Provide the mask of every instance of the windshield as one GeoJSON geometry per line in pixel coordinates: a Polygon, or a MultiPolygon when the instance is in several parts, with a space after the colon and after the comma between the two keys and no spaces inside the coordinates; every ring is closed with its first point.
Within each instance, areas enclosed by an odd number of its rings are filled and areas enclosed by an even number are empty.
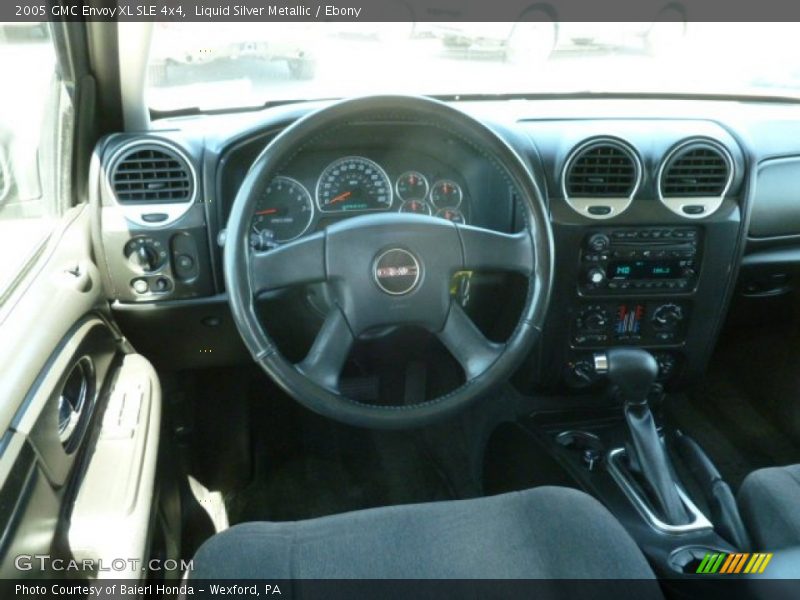
{"type": "Polygon", "coordinates": [[[797,50],[798,23],[692,23],[661,21],[653,23],[556,23],[543,21],[514,23],[154,23],[148,70],[148,106],[164,112],[186,108],[214,109],[261,105],[271,102],[383,93],[425,94],[439,96],[533,94],[616,93],[696,94],[800,97],[800,54],[797,50]]]}

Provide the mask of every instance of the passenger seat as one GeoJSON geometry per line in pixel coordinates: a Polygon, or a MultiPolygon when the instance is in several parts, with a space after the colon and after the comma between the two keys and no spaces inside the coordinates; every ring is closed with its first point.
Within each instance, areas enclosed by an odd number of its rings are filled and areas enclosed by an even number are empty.
{"type": "Polygon", "coordinates": [[[737,499],[743,520],[758,550],[770,552],[784,548],[800,547],[800,464],[780,467],[765,468],[752,472],[746,477],[739,490],[737,499]]]}

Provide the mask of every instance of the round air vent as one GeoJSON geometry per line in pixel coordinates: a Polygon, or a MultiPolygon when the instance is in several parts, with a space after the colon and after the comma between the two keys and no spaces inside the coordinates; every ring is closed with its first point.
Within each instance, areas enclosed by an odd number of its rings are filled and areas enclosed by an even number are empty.
{"type": "Polygon", "coordinates": [[[150,138],[136,140],[126,144],[116,151],[109,161],[108,182],[110,192],[114,199],[125,211],[125,216],[138,224],[145,226],[162,226],[172,222],[185,213],[193,202],[196,194],[197,180],[194,168],[186,155],[171,144],[150,138]]]}
{"type": "Polygon", "coordinates": [[[658,179],[658,190],[659,198],[664,205],[673,212],[687,218],[701,218],[711,215],[720,207],[733,178],[733,161],[728,151],[718,143],[707,140],[690,140],[680,144],[670,151],[662,162],[658,179]]]}
{"type": "Polygon", "coordinates": [[[640,184],[642,175],[641,163],[637,155],[630,146],[619,140],[608,138],[598,138],[583,143],[574,149],[570,154],[563,171],[562,180],[563,193],[566,201],[575,211],[590,218],[605,219],[619,215],[629,207],[640,184]]]}

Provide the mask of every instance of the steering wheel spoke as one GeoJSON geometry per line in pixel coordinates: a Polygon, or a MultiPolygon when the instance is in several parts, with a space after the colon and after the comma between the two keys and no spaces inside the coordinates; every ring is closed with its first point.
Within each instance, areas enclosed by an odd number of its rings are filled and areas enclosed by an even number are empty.
{"type": "Polygon", "coordinates": [[[296,365],[299,371],[319,385],[337,393],[340,375],[354,342],[354,337],[344,316],[338,307],[334,307],[327,316],[305,359],[296,365]]]}
{"type": "Polygon", "coordinates": [[[253,252],[251,259],[251,280],[254,296],[270,291],[297,285],[317,282],[326,280],[325,257],[325,242],[324,233],[320,232],[265,252],[253,252]]]}
{"type": "Polygon", "coordinates": [[[464,369],[467,380],[473,379],[488,369],[501,355],[506,345],[491,341],[481,332],[459,304],[453,302],[443,329],[437,334],[440,340],[464,369]]]}
{"type": "Polygon", "coordinates": [[[473,226],[459,225],[458,229],[464,253],[464,266],[465,270],[488,271],[507,271],[516,272],[529,277],[534,268],[534,258],[533,243],[529,232],[525,231],[514,234],[507,234],[473,226]]]}

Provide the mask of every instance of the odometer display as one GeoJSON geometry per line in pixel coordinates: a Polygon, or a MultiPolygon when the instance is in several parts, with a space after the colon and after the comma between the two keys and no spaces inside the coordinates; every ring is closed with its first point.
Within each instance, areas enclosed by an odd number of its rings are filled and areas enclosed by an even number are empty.
{"type": "Polygon", "coordinates": [[[376,163],[364,157],[351,156],[338,159],[325,168],[318,181],[316,192],[317,205],[322,212],[386,210],[391,208],[393,199],[390,179],[382,168],[376,163]]]}
{"type": "Polygon", "coordinates": [[[310,193],[302,184],[291,178],[283,176],[279,176],[274,178],[266,188],[257,202],[252,219],[252,226],[255,233],[268,231],[275,242],[287,242],[300,236],[308,229],[314,213],[314,209],[310,193]]]}

